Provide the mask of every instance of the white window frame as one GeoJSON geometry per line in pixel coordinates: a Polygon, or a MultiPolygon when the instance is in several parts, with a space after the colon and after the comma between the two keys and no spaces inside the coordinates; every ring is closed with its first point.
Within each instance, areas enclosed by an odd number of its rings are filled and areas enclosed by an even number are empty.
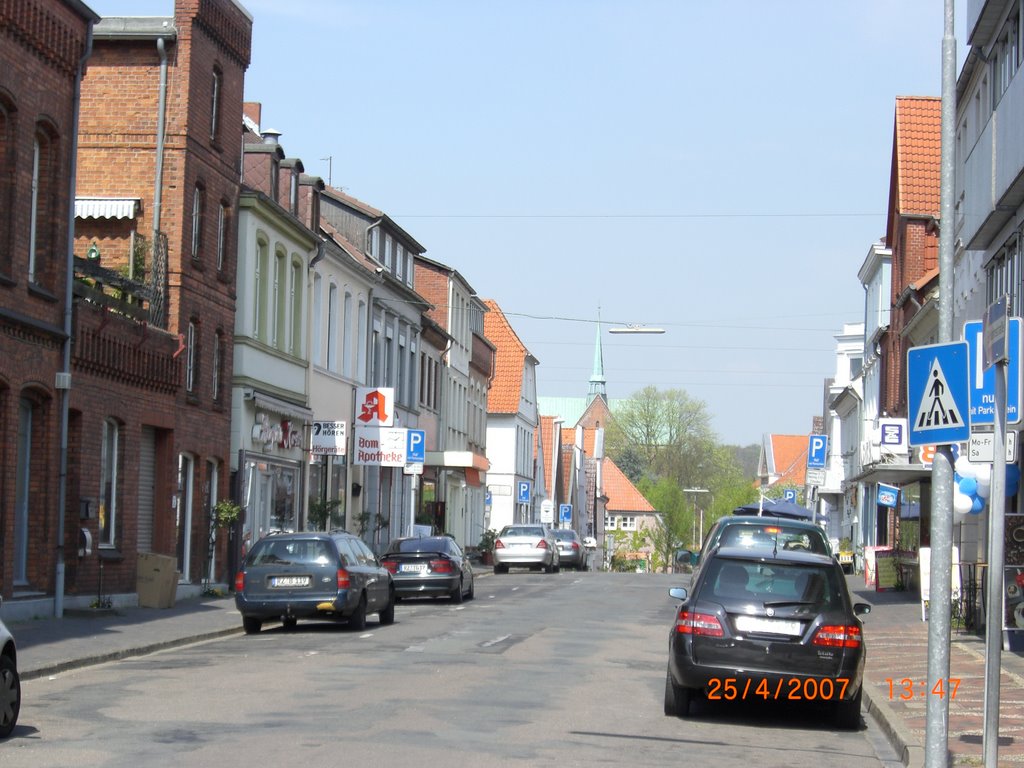
{"type": "Polygon", "coordinates": [[[119,425],[113,418],[104,419],[101,440],[99,503],[99,547],[109,548],[116,547],[118,515],[119,435],[119,425]]]}
{"type": "Polygon", "coordinates": [[[191,256],[193,260],[198,260],[200,257],[199,251],[201,247],[202,219],[204,200],[204,191],[201,185],[197,184],[194,189],[192,216],[191,251],[191,256]]]}
{"type": "Polygon", "coordinates": [[[228,215],[227,206],[222,202],[219,208],[217,242],[216,267],[218,271],[223,271],[225,261],[226,239],[226,231],[228,220],[228,215]]]}
{"type": "Polygon", "coordinates": [[[187,327],[186,344],[186,365],[185,378],[186,392],[193,393],[195,388],[196,361],[197,330],[196,323],[190,319],[187,327]]]}

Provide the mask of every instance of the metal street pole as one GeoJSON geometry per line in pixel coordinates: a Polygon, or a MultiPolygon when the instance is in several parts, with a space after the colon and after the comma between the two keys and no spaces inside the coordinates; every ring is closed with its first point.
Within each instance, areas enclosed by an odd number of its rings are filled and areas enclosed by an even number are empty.
{"type": "Polygon", "coordinates": [[[1001,360],[995,364],[995,404],[993,465],[989,496],[989,534],[985,632],[986,640],[983,736],[983,751],[986,768],[998,768],[998,729],[1001,663],[1002,611],[1004,544],[1006,455],[1005,434],[1006,408],[1006,360],[1001,360]]]}
{"type": "MultiPolygon", "coordinates": [[[[933,462],[931,498],[932,502],[930,584],[930,601],[933,608],[929,611],[927,697],[925,747],[925,764],[927,768],[946,768],[948,761],[948,732],[949,696],[930,695],[941,684],[944,692],[949,673],[950,657],[952,538],[953,511],[952,506],[953,478],[952,453],[949,445],[939,446],[933,462]]],[[[941,344],[951,342],[953,338],[953,236],[954,168],[956,53],[953,0],[944,0],[944,32],[942,42],[941,149],[940,170],[939,305],[938,337],[941,344]]]]}

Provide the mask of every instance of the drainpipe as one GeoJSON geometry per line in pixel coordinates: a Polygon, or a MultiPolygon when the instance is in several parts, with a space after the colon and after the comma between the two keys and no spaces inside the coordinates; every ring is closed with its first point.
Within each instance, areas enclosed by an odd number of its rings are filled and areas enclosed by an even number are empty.
{"type": "Polygon", "coordinates": [[[64,608],[65,573],[64,545],[67,492],[68,442],[70,399],[73,315],[74,248],[75,224],[74,200],[77,182],[78,127],[80,112],[81,84],[87,60],[91,55],[93,44],[93,21],[88,23],[85,50],[76,70],[72,119],[72,139],[69,187],[70,195],[68,218],[66,277],[63,325],[64,336],[62,355],[62,367],[54,387],[60,391],[60,433],[56,547],[56,563],[54,593],[54,616],[62,619],[64,608]]]}
{"type": "MultiPolygon", "coordinates": [[[[160,37],[156,42],[157,50],[160,60],[160,75],[158,101],[157,148],[155,185],[153,203],[152,248],[155,252],[156,243],[160,232],[161,214],[163,162],[165,133],[167,78],[168,65],[164,38],[160,37]]],[[[163,319],[166,328],[167,318],[163,319]]]]}

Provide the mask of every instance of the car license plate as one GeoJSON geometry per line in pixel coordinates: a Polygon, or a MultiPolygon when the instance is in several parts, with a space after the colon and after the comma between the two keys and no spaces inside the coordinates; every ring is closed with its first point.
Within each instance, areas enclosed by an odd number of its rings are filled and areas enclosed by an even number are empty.
{"type": "Polygon", "coordinates": [[[277,576],[271,578],[271,587],[276,588],[285,588],[308,587],[310,583],[310,576],[277,576]]]}
{"type": "Polygon", "coordinates": [[[425,573],[427,570],[427,565],[424,563],[415,563],[411,564],[401,564],[401,572],[406,573],[425,573]]]}
{"type": "Polygon", "coordinates": [[[800,622],[747,616],[736,616],[735,621],[736,630],[743,632],[766,633],[793,636],[799,636],[801,632],[800,622]]]}

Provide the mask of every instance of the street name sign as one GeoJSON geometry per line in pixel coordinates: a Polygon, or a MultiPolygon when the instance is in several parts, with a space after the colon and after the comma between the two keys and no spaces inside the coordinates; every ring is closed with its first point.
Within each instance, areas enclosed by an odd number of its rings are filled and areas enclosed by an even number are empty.
{"type": "Polygon", "coordinates": [[[908,415],[910,419],[909,442],[910,446],[957,443],[968,440],[970,436],[970,401],[968,375],[969,349],[967,342],[952,342],[909,348],[907,355],[907,391],[908,415]]]}

